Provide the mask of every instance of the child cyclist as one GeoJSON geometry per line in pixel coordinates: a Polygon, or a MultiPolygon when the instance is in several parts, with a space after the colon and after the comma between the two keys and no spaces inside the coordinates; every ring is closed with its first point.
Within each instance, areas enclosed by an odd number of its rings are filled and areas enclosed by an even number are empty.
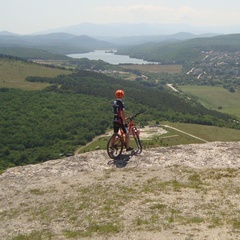
{"type": "Polygon", "coordinates": [[[131,151],[134,149],[129,146],[130,140],[126,119],[124,102],[122,100],[124,96],[124,91],[122,90],[117,90],[115,93],[116,98],[113,103],[114,115],[113,126],[114,124],[114,133],[118,133],[119,129],[121,128],[125,134],[126,143],[126,149],[127,151],[131,151]]]}

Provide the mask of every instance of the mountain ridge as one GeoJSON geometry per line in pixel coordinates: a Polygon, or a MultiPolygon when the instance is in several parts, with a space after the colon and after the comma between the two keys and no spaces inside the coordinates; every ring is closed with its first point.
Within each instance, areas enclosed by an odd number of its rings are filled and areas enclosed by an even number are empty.
{"type": "Polygon", "coordinates": [[[217,35],[214,34],[207,34],[197,35],[190,33],[184,32],[180,32],[170,35],[152,35],[130,36],[126,37],[114,38],[104,37],[98,39],[92,36],[86,35],[75,35],[70,33],[60,32],[37,35],[18,35],[11,33],[0,32],[0,40],[1,48],[14,48],[18,47],[27,48],[42,49],[57,54],[64,54],[79,53],[88,52],[99,49],[107,49],[118,48],[119,46],[130,45],[128,46],[150,43],[164,43],[179,42],[188,40],[196,38],[209,38],[217,35]]]}
{"type": "Polygon", "coordinates": [[[1,48],[9,48],[24,47],[36,49],[36,48],[46,50],[52,53],[62,54],[79,53],[91,51],[91,50],[101,48],[109,48],[114,47],[112,43],[101,40],[98,40],[91,37],[85,35],[79,36],[74,35],[66,33],[49,33],[51,34],[37,35],[16,35],[12,34],[8,35],[0,35],[0,40],[1,48]]]}
{"type": "Polygon", "coordinates": [[[131,35],[152,35],[173,34],[177,32],[191,32],[194,34],[203,34],[207,33],[226,34],[240,32],[240,25],[226,26],[195,26],[188,24],[175,24],[147,23],[144,22],[140,23],[111,23],[101,24],[84,22],[86,23],[82,23],[48,30],[36,33],[38,34],[40,33],[59,32],[59,31],[71,33],[78,35],[84,34],[97,37],[102,36],[106,36],[110,37],[112,36],[119,37],[123,37],[131,35]]]}

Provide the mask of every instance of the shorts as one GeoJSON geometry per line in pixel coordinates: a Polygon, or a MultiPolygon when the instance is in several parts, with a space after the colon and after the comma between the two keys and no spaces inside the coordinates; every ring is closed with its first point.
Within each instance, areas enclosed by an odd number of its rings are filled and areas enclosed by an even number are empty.
{"type": "Polygon", "coordinates": [[[127,133],[129,131],[127,129],[124,125],[119,123],[120,122],[113,122],[114,129],[114,133],[118,133],[119,129],[122,129],[124,133],[127,133]]]}

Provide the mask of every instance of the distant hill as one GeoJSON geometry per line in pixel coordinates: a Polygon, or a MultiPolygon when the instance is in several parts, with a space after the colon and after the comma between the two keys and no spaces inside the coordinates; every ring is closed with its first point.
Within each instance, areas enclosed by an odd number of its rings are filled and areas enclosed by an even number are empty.
{"type": "Polygon", "coordinates": [[[97,49],[108,48],[113,47],[113,44],[102,40],[98,40],[85,35],[79,36],[74,35],[66,33],[50,33],[52,34],[38,35],[28,35],[0,34],[0,48],[14,48],[18,47],[25,48],[32,48],[45,50],[51,53],[58,54],[64,54],[88,52],[97,49]]]}
{"type": "Polygon", "coordinates": [[[218,31],[214,32],[214,29],[208,28],[199,28],[184,24],[161,24],[139,23],[118,23],[104,24],[84,23],[79,24],[45,31],[37,34],[42,34],[62,32],[77,35],[87,35],[94,38],[107,41],[119,45],[135,45],[144,43],[149,42],[159,42],[169,40],[183,40],[195,38],[200,37],[210,37],[223,34],[223,31],[218,31]]]}
{"type": "Polygon", "coordinates": [[[156,43],[160,42],[169,43],[174,43],[182,41],[189,39],[199,38],[207,36],[211,36],[215,34],[196,35],[189,33],[182,32],[170,35],[151,35],[133,36],[117,38],[110,38],[108,37],[100,40],[86,35],[82,35],[78,36],[73,34],[60,32],[56,33],[43,34],[37,35],[18,35],[13,33],[5,32],[0,32],[0,53],[5,54],[17,56],[27,58],[41,58],[45,59],[49,58],[54,59],[65,58],[60,56],[56,56],[56,54],[65,55],[73,53],[81,53],[88,52],[99,49],[119,48],[119,46],[128,46],[137,45],[145,43],[156,43]],[[55,54],[55,56],[51,56],[51,54],[55,54]]]}
{"type": "Polygon", "coordinates": [[[198,35],[186,32],[179,32],[179,33],[168,35],[150,35],[132,36],[115,38],[111,39],[111,42],[118,45],[135,45],[153,42],[177,42],[196,38],[200,38],[216,36],[217,35],[213,33],[205,34],[198,35]]]}
{"type": "Polygon", "coordinates": [[[208,51],[212,50],[217,51],[226,51],[233,52],[240,51],[240,34],[230,34],[228,35],[223,35],[211,37],[201,38],[195,38],[182,41],[178,41],[170,42],[168,41],[147,43],[134,46],[127,46],[118,48],[118,54],[127,54],[132,57],[139,58],[143,58],[144,60],[161,62],[164,63],[183,63],[187,61],[194,61],[198,59],[202,51],[208,51]]]}
{"type": "Polygon", "coordinates": [[[1,31],[0,33],[0,37],[2,35],[17,35],[17,34],[6,31],[1,31]]]}
{"type": "Polygon", "coordinates": [[[120,37],[132,36],[153,35],[169,35],[174,34],[180,32],[190,32],[194,34],[216,33],[217,34],[227,34],[240,32],[240,28],[239,25],[231,26],[221,26],[217,27],[201,26],[195,26],[187,24],[168,24],[150,23],[146,23],[114,23],[104,24],[88,23],[84,23],[53,29],[42,32],[37,34],[43,34],[55,32],[63,32],[72,34],[77,35],[86,35],[94,37],[99,39],[101,37],[113,37],[111,38],[120,37]]]}
{"type": "Polygon", "coordinates": [[[59,54],[51,53],[45,50],[41,49],[34,48],[20,47],[7,47],[3,48],[0,48],[0,55],[4,55],[18,57],[23,59],[34,60],[32,59],[51,60],[67,60],[71,59],[67,56],[59,54]]]}
{"type": "Polygon", "coordinates": [[[205,34],[199,35],[183,32],[170,35],[146,35],[115,38],[107,39],[110,41],[101,40],[85,35],[81,35],[79,36],[64,32],[36,35],[20,35],[8,34],[5,32],[0,33],[0,53],[6,54],[6,50],[14,52],[17,52],[16,49],[28,49],[29,56],[35,55],[39,59],[42,55],[42,51],[53,54],[67,55],[73,53],[82,53],[100,49],[106,49],[115,48],[118,50],[118,54],[129,55],[133,57],[155,62],[168,63],[183,63],[187,61],[194,61],[199,58],[201,51],[207,51],[211,50],[220,51],[239,51],[240,47],[240,34],[221,35],[217,36],[214,34],[205,34]],[[41,53],[37,54],[31,54],[31,49],[38,49],[41,53]]]}

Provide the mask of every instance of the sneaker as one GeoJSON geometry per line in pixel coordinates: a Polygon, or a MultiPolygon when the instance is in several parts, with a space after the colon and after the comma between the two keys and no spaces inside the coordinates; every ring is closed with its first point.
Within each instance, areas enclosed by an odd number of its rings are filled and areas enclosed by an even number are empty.
{"type": "Polygon", "coordinates": [[[135,149],[130,147],[125,150],[127,151],[131,151],[135,149]]]}

